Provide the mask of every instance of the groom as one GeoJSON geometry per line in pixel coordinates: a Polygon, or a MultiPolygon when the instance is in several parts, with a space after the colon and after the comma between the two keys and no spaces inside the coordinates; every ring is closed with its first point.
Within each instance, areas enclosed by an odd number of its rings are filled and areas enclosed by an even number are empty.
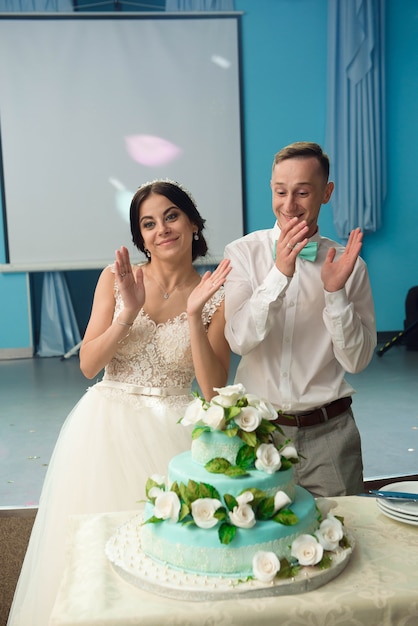
{"type": "Polygon", "coordinates": [[[359,256],[362,245],[362,234],[359,227],[352,231],[345,248],[336,242],[321,236],[317,224],[321,206],[330,200],[335,185],[329,181],[329,159],[317,143],[299,142],[285,147],[275,155],[271,177],[272,207],[276,220],[273,228],[253,232],[226,246],[225,257],[230,259],[232,268],[225,285],[226,336],[233,352],[241,356],[236,378],[247,390],[269,400],[280,411],[278,422],[287,437],[292,439],[302,460],[295,467],[296,481],[316,496],[338,496],[363,492],[363,471],[360,435],[351,410],[351,396],[355,391],[344,378],[346,372],[358,373],[368,366],[377,344],[373,301],[366,265],[359,256]]]}

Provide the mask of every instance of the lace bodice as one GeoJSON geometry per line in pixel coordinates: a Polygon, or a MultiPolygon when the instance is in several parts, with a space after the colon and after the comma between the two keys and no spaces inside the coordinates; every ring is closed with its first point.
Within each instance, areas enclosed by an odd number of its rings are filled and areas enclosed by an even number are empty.
{"type": "MultiPolygon", "coordinates": [[[[190,388],[194,378],[194,370],[190,342],[189,326],[186,312],[164,323],[156,324],[142,309],[136,319],[127,338],[120,344],[120,348],[105,369],[104,380],[112,380],[141,386],[190,388]]],[[[206,330],[214,313],[224,299],[224,289],[220,288],[205,305],[202,312],[202,319],[206,330]]],[[[116,286],[115,294],[116,302],[114,318],[118,316],[123,308],[123,301],[116,286]]]]}

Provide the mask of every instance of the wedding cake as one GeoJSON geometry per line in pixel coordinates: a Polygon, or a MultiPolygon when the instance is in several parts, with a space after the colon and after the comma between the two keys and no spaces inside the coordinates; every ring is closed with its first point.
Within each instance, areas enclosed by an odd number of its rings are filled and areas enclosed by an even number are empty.
{"type": "Polygon", "coordinates": [[[297,451],[276,423],[277,412],[270,403],[246,392],[241,384],[214,390],[218,393],[209,403],[197,395],[186,411],[180,423],[193,426],[191,450],[176,456],[169,463],[167,481],[161,476],[150,476],[146,487],[147,501],[140,531],[140,549],[147,558],[168,569],[200,576],[228,578],[237,581],[253,579],[266,583],[278,578],[294,577],[301,567],[319,565],[323,568],[329,567],[334,553],[349,548],[349,543],[341,520],[331,514],[332,503],[324,500],[315,500],[309,492],[294,483],[293,467],[298,461],[297,451]]]}

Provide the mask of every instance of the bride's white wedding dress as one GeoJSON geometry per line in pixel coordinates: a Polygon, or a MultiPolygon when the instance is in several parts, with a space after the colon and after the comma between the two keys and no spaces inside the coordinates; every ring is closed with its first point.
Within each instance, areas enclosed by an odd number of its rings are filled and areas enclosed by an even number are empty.
{"type": "MultiPolygon", "coordinates": [[[[137,509],[145,496],[145,482],[150,475],[164,473],[171,457],[191,447],[190,430],[177,423],[191,399],[191,385],[194,379],[194,374],[187,317],[185,313],[158,326],[141,310],[128,336],[120,345],[120,349],[106,368],[103,380],[90,387],[69,415],[62,428],[49,465],[40,499],[38,511],[8,620],[8,626],[47,626],[63,570],[65,548],[66,526],[69,514],[86,514],[137,509]]],[[[204,307],[202,318],[206,328],[225,295],[221,288],[204,307]]],[[[122,308],[121,298],[116,288],[115,318],[122,308]]]]}

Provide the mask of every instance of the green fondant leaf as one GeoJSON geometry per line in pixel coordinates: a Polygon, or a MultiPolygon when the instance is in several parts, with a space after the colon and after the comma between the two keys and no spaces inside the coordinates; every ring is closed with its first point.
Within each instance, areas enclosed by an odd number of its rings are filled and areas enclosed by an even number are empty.
{"type": "Polygon", "coordinates": [[[227,545],[234,539],[237,530],[236,527],[228,523],[223,523],[219,528],[218,534],[221,544],[227,545]]]}
{"type": "Polygon", "coordinates": [[[225,435],[231,438],[236,436],[239,430],[237,426],[236,427],[230,428],[228,428],[224,431],[223,431],[225,435]]]}
{"type": "Polygon", "coordinates": [[[231,466],[223,473],[227,476],[231,478],[236,478],[244,476],[248,475],[247,474],[246,470],[238,466],[231,466]]]}
{"type": "Polygon", "coordinates": [[[163,518],[158,518],[154,516],[151,516],[151,517],[144,521],[143,524],[154,523],[160,523],[164,521],[163,518]]]}
{"type": "Polygon", "coordinates": [[[186,490],[186,499],[185,497],[186,503],[190,503],[194,501],[199,498],[199,485],[194,480],[190,479],[189,479],[186,490]]]}
{"type": "Polygon", "coordinates": [[[183,521],[190,513],[190,508],[183,502],[182,502],[179,514],[179,522],[183,521]]]}
{"type": "Polygon", "coordinates": [[[223,521],[227,519],[227,512],[225,508],[226,507],[220,507],[219,510],[218,508],[214,514],[214,517],[220,521],[223,521]]]}
{"type": "Polygon", "coordinates": [[[267,497],[260,501],[256,509],[256,518],[259,520],[268,520],[273,516],[274,512],[274,497],[267,497]]]}
{"type": "Polygon", "coordinates": [[[225,473],[230,466],[231,465],[228,460],[218,457],[217,457],[205,463],[205,468],[208,472],[215,473],[225,473]]]}
{"type": "Polygon", "coordinates": [[[284,471],[290,468],[293,464],[291,460],[284,458],[286,457],[281,457],[281,466],[279,471],[284,471]]]}
{"type": "Polygon", "coordinates": [[[237,465],[244,469],[248,469],[255,463],[256,455],[253,447],[244,444],[239,450],[237,455],[236,462],[237,465]]]}
{"type": "Polygon", "coordinates": [[[206,426],[198,426],[194,428],[192,432],[192,440],[196,440],[198,438],[205,432],[210,432],[210,427],[206,426]]]}
{"type": "Polygon", "coordinates": [[[267,436],[277,431],[277,426],[268,420],[262,419],[262,420],[256,431],[258,436],[267,436]]]}
{"type": "Polygon", "coordinates": [[[284,558],[280,560],[280,569],[276,576],[280,579],[290,578],[296,576],[301,567],[297,564],[292,564],[286,559],[284,558]]]}
{"type": "Polygon", "coordinates": [[[330,552],[326,551],[325,550],[323,556],[321,560],[318,564],[319,569],[324,570],[330,568],[332,564],[332,556],[330,552]]]}
{"type": "Polygon", "coordinates": [[[231,406],[233,407],[229,407],[225,410],[226,418],[228,421],[240,414],[241,410],[241,408],[236,406],[231,406]]]}
{"type": "Polygon", "coordinates": [[[205,483],[199,483],[199,498],[212,498],[216,499],[221,500],[221,498],[219,492],[212,485],[205,483]]]}
{"type": "Polygon", "coordinates": [[[257,437],[255,432],[252,432],[240,431],[239,435],[246,444],[254,448],[257,444],[257,437]]]}
{"type": "Polygon", "coordinates": [[[229,494],[225,494],[224,496],[224,500],[229,511],[232,511],[235,506],[238,506],[238,503],[235,497],[229,494]]]}
{"type": "MultiPolygon", "coordinates": [[[[282,428],[277,424],[275,424],[275,430],[284,437],[285,437],[285,434],[282,428]]],[[[280,412],[277,413],[280,414],[280,412]]]]}
{"type": "Polygon", "coordinates": [[[187,487],[184,483],[180,483],[178,486],[180,500],[184,502],[189,505],[190,503],[187,492],[187,487]]]}
{"type": "Polygon", "coordinates": [[[289,509],[283,509],[275,514],[272,519],[276,522],[286,526],[292,526],[298,523],[298,517],[289,509]]]}

